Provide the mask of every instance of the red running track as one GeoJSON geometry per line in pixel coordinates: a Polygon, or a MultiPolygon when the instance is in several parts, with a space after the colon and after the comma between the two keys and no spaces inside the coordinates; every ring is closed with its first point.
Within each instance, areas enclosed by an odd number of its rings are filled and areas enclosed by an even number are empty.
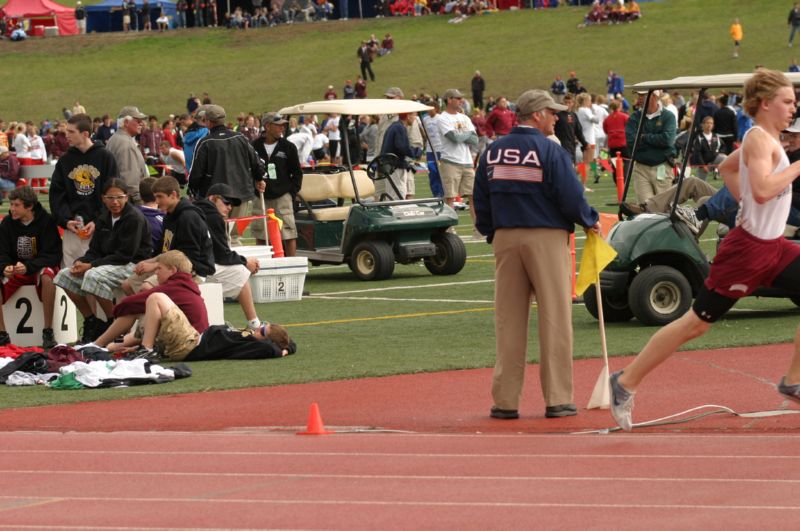
{"type": "Polygon", "coordinates": [[[727,529],[784,528],[799,517],[800,448],[794,435],[621,434],[593,435],[360,434],[302,437],[279,432],[235,432],[45,433],[17,432],[0,434],[0,527],[6,528],[201,529],[241,528],[344,529],[517,529],[521,528],[662,529],[727,529]]]}

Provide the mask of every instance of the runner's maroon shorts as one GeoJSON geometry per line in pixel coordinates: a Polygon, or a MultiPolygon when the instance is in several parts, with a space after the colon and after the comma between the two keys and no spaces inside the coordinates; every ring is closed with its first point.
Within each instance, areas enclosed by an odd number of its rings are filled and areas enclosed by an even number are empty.
{"type": "Polygon", "coordinates": [[[763,240],[752,235],[740,227],[736,227],[726,235],[712,264],[709,275],[705,282],[706,288],[724,296],[737,299],[750,295],[760,286],[771,286],[776,277],[796,259],[800,256],[800,246],[782,237],[772,240],[763,240]]]}

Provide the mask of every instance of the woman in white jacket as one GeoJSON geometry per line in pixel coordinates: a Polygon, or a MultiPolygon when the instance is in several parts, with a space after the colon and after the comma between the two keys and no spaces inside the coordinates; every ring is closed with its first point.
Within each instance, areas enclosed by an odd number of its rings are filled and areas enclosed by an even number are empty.
{"type": "Polygon", "coordinates": [[[592,110],[591,97],[589,93],[582,93],[577,95],[576,99],[578,120],[581,126],[586,144],[583,154],[583,163],[589,164],[595,161],[596,153],[596,145],[595,124],[601,123],[592,110]]]}

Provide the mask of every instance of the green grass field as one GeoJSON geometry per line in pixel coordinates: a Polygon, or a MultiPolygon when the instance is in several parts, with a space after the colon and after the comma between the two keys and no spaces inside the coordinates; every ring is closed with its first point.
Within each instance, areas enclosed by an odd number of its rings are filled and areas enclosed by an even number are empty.
{"type": "Polygon", "coordinates": [[[504,94],[514,98],[526,88],[548,88],[555,74],[576,70],[587,89],[604,93],[607,70],[619,71],[628,83],[684,75],[749,71],[757,64],[786,70],[796,52],[787,47],[786,15],[792,2],[739,0],[669,0],[643,4],[644,19],[631,24],[577,28],[587,9],[568,7],[541,11],[526,10],[473,17],[459,25],[448,24],[445,16],[338,21],[237,31],[222,29],[171,31],[165,34],[103,34],[1,43],[8,89],[0,92],[0,114],[6,121],[61,117],[61,109],[79,99],[91,114],[115,113],[124,105],[133,104],[160,117],[182,111],[189,92],[207,92],[233,116],[240,111],[262,112],[305,101],[321,99],[328,83],[340,90],[346,79],[354,79],[358,73],[356,49],[361,39],[392,32],[396,43],[396,52],[375,62],[376,82],[369,85],[369,95],[380,98],[387,86],[401,86],[407,97],[419,92],[440,92],[453,86],[466,90],[474,70],[480,69],[487,81],[487,96],[504,94]],[[728,28],[733,17],[740,17],[745,32],[739,59],[732,59],[728,28]]]}
{"type": "MultiPolygon", "coordinates": [[[[634,24],[576,29],[585,9],[564,8],[542,12],[513,12],[474,18],[458,26],[448,25],[443,17],[335,22],[239,32],[220,30],[172,32],[166,35],[109,35],[37,40],[20,43],[2,42],[7,80],[23,80],[14,89],[0,92],[0,114],[7,120],[54,116],[77,98],[95,115],[133,102],[148,113],[179,112],[188,93],[207,91],[230,112],[263,110],[319,98],[328,83],[339,85],[356,74],[355,46],[370,33],[393,32],[399,50],[375,65],[378,82],[370,86],[374,96],[390,85],[400,85],[406,92],[443,90],[454,85],[466,89],[473,70],[480,69],[488,80],[488,93],[516,95],[527,87],[547,87],[554,73],[575,69],[590,88],[603,91],[606,70],[619,70],[629,82],[683,75],[748,70],[757,63],[784,69],[794,55],[785,45],[787,3],[738,0],[671,0],[643,5],[645,19],[634,24]],[[731,59],[727,28],[733,15],[741,19],[746,33],[739,60],[731,59]]],[[[305,282],[312,295],[300,301],[258,305],[261,318],[288,325],[299,347],[299,354],[282,360],[194,363],[195,376],[172,384],[127,389],[61,392],[40,388],[0,388],[0,408],[107,399],[491,366],[494,360],[493,257],[487,243],[467,241],[468,263],[462,272],[452,277],[433,277],[420,265],[397,265],[393,279],[374,283],[357,282],[346,266],[312,267],[305,282]]],[[[704,337],[687,345],[689,349],[784,342],[793,339],[800,313],[789,300],[746,299],[704,337]]],[[[607,325],[608,347],[612,355],[635,354],[655,330],[633,322],[607,325]]],[[[575,304],[573,320],[576,359],[601,355],[598,324],[580,304],[575,304]]],[[[607,177],[586,196],[597,209],[612,213],[616,194],[607,177]]],[[[237,324],[244,323],[238,304],[225,304],[226,318],[237,324]]],[[[472,232],[468,214],[461,211],[458,233],[467,239],[472,232]]],[[[539,358],[534,316],[529,342],[530,360],[539,358]]],[[[713,225],[702,244],[710,255],[715,246],[713,225]]],[[[428,188],[420,174],[417,185],[420,196],[428,188]]],[[[578,253],[584,243],[578,231],[578,253]]]]}

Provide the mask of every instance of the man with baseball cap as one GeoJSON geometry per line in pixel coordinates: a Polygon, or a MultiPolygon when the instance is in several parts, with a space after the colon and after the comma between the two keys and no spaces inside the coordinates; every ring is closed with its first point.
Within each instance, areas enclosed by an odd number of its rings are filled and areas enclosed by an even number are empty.
{"type": "MultiPolygon", "coordinates": [[[[302,185],[303,175],[296,146],[283,136],[287,121],[283,115],[273,112],[264,115],[262,119],[263,132],[261,137],[254,140],[252,144],[258,156],[263,162],[266,168],[266,189],[264,193],[266,208],[272,208],[282,221],[281,235],[286,256],[295,256],[297,232],[295,224],[293,204],[296,196],[302,185]]],[[[264,223],[257,222],[250,224],[251,232],[259,244],[265,244],[268,238],[264,231],[264,223]]],[[[253,209],[256,215],[264,214],[259,201],[253,209]]]]}
{"type": "Polygon", "coordinates": [[[626,125],[626,142],[628,146],[634,146],[640,122],[644,121],[641,135],[633,161],[632,178],[636,195],[636,202],[642,204],[655,195],[672,187],[672,164],[674,160],[677,123],[675,115],[664,109],[660,101],[660,91],[652,91],[648,101],[645,94],[639,93],[638,110],[632,113],[626,125]],[[643,107],[647,100],[647,108],[643,107]]]}
{"type": "Polygon", "coordinates": [[[142,179],[149,176],[146,164],[135,138],[141,133],[144,121],[148,116],[140,111],[137,106],[125,106],[119,112],[117,122],[117,130],[107,142],[106,147],[114,156],[119,173],[119,177],[125,181],[127,194],[132,202],[137,205],[141,204],[139,192],[139,184],[142,179]]]}
{"type": "MultiPolygon", "coordinates": [[[[473,167],[473,158],[469,146],[478,147],[478,138],[476,130],[471,120],[463,111],[464,95],[457,89],[449,89],[444,92],[443,97],[446,107],[439,117],[437,124],[441,139],[442,147],[440,156],[439,167],[446,203],[452,207],[457,196],[461,196],[465,200],[471,203],[472,193],[475,173],[473,167]]],[[[471,206],[469,210],[473,223],[475,222],[475,210],[471,206]]],[[[472,236],[481,237],[475,230],[472,236]]]]}
{"type": "Polygon", "coordinates": [[[536,295],[539,329],[541,387],[546,404],[545,417],[575,416],[572,379],[572,309],[570,271],[569,235],[577,223],[587,230],[599,231],[599,215],[587,202],[569,156],[565,150],[547,136],[552,135],[558,112],[567,109],[544,90],[527,90],[517,100],[518,125],[512,128],[509,134],[493,142],[480,159],[475,177],[474,204],[477,228],[493,246],[496,262],[495,312],[496,358],[492,389],[494,403],[489,416],[501,419],[517,419],[525,371],[531,296],[536,295]]]}
{"type": "Polygon", "coordinates": [[[257,192],[264,192],[264,166],[246,137],[241,133],[232,131],[225,125],[226,113],[224,108],[215,104],[205,104],[198,109],[198,119],[203,120],[209,129],[209,133],[198,141],[195,148],[188,179],[188,188],[193,195],[198,198],[206,197],[211,186],[218,183],[228,184],[237,198],[241,201],[241,206],[232,214],[236,217],[248,215],[250,206],[257,192]]]}

